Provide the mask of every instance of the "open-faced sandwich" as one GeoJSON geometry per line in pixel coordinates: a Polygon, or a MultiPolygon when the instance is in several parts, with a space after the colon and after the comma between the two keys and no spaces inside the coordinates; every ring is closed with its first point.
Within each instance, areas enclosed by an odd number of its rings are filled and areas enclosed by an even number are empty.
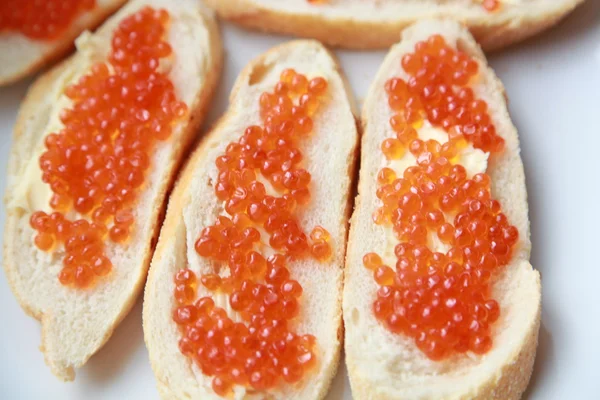
{"type": "Polygon", "coordinates": [[[210,11],[197,0],[135,0],[130,2],[93,34],[85,33],[77,39],[78,53],[35,81],[24,102],[17,121],[8,168],[9,180],[6,195],[7,220],[4,236],[4,264],[9,283],[24,310],[42,322],[42,350],[51,369],[60,379],[73,380],[75,368],[84,364],[108,339],[116,326],[129,311],[142,288],[160,226],[167,194],[188,145],[195,136],[220,72],[221,52],[219,35],[210,11]]]}

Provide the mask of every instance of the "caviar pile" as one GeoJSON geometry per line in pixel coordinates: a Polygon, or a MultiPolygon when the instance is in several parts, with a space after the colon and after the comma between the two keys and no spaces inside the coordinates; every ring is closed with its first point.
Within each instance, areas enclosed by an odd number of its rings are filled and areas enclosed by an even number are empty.
{"type": "Polygon", "coordinates": [[[318,77],[310,80],[290,69],[283,71],[272,93],[264,92],[260,98],[260,113],[264,125],[248,127],[240,139],[227,145],[225,153],[216,159],[219,175],[214,194],[223,202],[227,216],[219,216],[215,224],[204,229],[194,246],[198,254],[215,262],[228,264],[229,275],[207,274],[197,279],[190,269],[179,270],[175,278],[175,297],[180,306],[174,310],[173,319],[180,327],[183,336],[179,343],[180,351],[195,361],[205,375],[213,377],[212,387],[217,394],[225,397],[235,383],[260,391],[274,387],[281,381],[292,383],[299,381],[316,362],[314,351],[315,339],[312,335],[299,335],[293,332],[292,322],[299,313],[299,299],[303,290],[299,282],[290,278],[288,259],[308,256],[324,262],[331,256],[330,235],[324,228],[316,226],[308,238],[299,225],[295,210],[310,201],[310,173],[299,166],[303,157],[298,147],[300,141],[309,137],[313,126],[312,118],[328,85],[325,79],[318,77]],[[222,308],[216,307],[211,297],[203,297],[194,302],[198,283],[210,291],[227,294],[230,307],[239,315],[241,322],[234,322],[222,308]],[[257,249],[260,245],[261,233],[260,228],[269,236],[269,247],[277,252],[266,259],[257,249]],[[268,196],[266,187],[258,178],[258,174],[282,196],[268,196]]]}
{"type": "Polygon", "coordinates": [[[51,40],[59,37],[80,14],[92,10],[96,4],[96,0],[2,0],[0,3],[0,32],[5,31],[10,31],[19,32],[32,39],[41,40],[51,40]]]}
{"type": "MultiPolygon", "coordinates": [[[[435,35],[426,42],[420,42],[416,44],[414,53],[406,54],[401,60],[402,67],[410,76],[407,82],[397,77],[387,82],[386,87],[389,97],[389,106],[396,113],[390,122],[394,130],[400,134],[406,124],[418,128],[425,117],[433,125],[448,131],[451,137],[462,136],[477,148],[487,152],[500,152],[503,148],[504,140],[498,136],[487,112],[487,103],[475,98],[473,91],[468,86],[469,81],[477,75],[479,65],[466,54],[448,47],[441,36],[435,35]]],[[[398,146],[403,137],[391,139],[385,143],[394,143],[398,146]]],[[[405,141],[406,146],[411,143],[405,141]]]]}
{"type": "Polygon", "coordinates": [[[377,253],[367,253],[363,259],[364,266],[371,270],[379,287],[373,309],[375,315],[391,332],[411,336],[420,350],[433,360],[440,360],[453,354],[469,351],[479,354],[486,353],[492,347],[491,326],[500,316],[499,304],[490,297],[491,280],[496,272],[510,261],[512,250],[519,237],[517,229],[509,224],[499,202],[492,198],[490,192],[490,177],[483,172],[468,178],[458,156],[471,140],[475,146],[488,151],[501,151],[503,141],[495,135],[486,110],[486,103],[475,99],[467,84],[477,74],[478,64],[467,56],[449,47],[441,36],[435,35],[415,45],[415,52],[402,58],[402,66],[411,77],[407,83],[395,77],[385,84],[390,104],[397,113],[389,120],[397,137],[384,141],[381,149],[388,160],[400,159],[407,150],[416,158],[416,165],[406,168],[399,177],[392,168],[384,168],[379,171],[377,196],[383,205],[372,216],[376,224],[392,224],[395,236],[399,241],[394,250],[397,259],[395,268],[387,267],[377,253]],[[449,141],[443,144],[433,140],[420,140],[415,129],[424,123],[412,115],[416,113],[449,130],[449,141]],[[446,253],[432,251],[429,246],[434,235],[450,249],[446,253]]]}
{"type": "Polygon", "coordinates": [[[59,279],[62,284],[83,288],[94,282],[96,276],[106,275],[112,268],[111,262],[104,254],[104,242],[107,237],[114,243],[123,243],[128,239],[134,220],[132,208],[145,179],[156,144],[170,137],[173,124],[186,114],[187,106],[176,99],[172,83],[167,76],[158,70],[160,60],[171,55],[170,45],[162,40],[169,19],[168,12],[147,7],[123,20],[115,30],[108,62],[95,64],[89,73],[67,88],[65,94],[72,102],[72,107],[62,111],[60,117],[64,127],[60,132],[47,135],[45,139],[46,151],[39,157],[43,182],[49,185],[53,193],[49,205],[56,211],[49,215],[40,211],[33,214],[30,221],[31,225],[38,233],[34,240],[39,249],[48,251],[64,243],[65,255],[59,279]],[[64,214],[73,210],[84,217],[75,221],[68,220],[64,214]]]}

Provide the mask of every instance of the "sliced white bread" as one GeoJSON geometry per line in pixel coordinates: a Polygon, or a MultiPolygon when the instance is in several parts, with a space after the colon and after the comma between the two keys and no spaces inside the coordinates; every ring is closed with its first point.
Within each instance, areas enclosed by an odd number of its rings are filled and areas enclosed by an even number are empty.
{"type": "Polygon", "coordinates": [[[435,18],[451,18],[465,23],[485,50],[497,49],[530,37],[554,25],[584,0],[499,0],[501,4],[498,10],[490,12],[483,7],[481,0],[312,0],[204,0],[222,17],[249,28],[294,35],[317,39],[329,45],[357,49],[387,48],[397,42],[403,29],[417,20],[435,18]]]}
{"type": "MultiPolygon", "coordinates": [[[[336,62],[323,46],[313,41],[296,41],[274,48],[249,64],[240,75],[232,91],[229,109],[196,150],[179,178],[169,202],[167,214],[152,262],[145,291],[143,317],[145,339],[161,396],[166,399],[220,399],[211,388],[212,377],[204,376],[198,366],[179,352],[178,343],[181,336],[178,327],[172,319],[173,311],[177,304],[174,298],[174,274],[182,268],[190,268],[198,275],[213,272],[211,263],[197,254],[193,246],[203,228],[213,224],[217,216],[223,212],[223,205],[213,193],[218,173],[215,161],[231,141],[238,141],[247,126],[260,123],[259,97],[262,92],[272,91],[283,69],[292,68],[310,78],[320,76],[328,81],[327,91],[313,118],[314,128],[310,137],[300,143],[304,167],[312,174],[310,203],[299,210],[297,219],[305,233],[319,224],[331,233],[332,257],[326,263],[307,258],[288,263],[291,274],[303,287],[303,294],[299,301],[301,310],[294,326],[295,333],[316,335],[317,364],[297,386],[285,385],[265,393],[255,393],[240,386],[234,386],[233,399],[319,399],[324,397],[338,366],[342,337],[341,297],[347,226],[350,209],[350,195],[358,142],[358,136],[350,92],[336,62]]],[[[231,311],[227,294],[212,294],[216,304],[226,309],[234,319],[239,318],[231,311]]],[[[212,295],[205,287],[199,284],[197,297],[212,295]]]]}
{"type": "Polygon", "coordinates": [[[97,0],[94,8],[79,15],[59,37],[51,40],[42,40],[32,39],[18,32],[12,32],[8,31],[0,33],[0,85],[11,83],[40,69],[65,55],[73,46],[73,41],[82,31],[93,29],[125,3],[127,0],[97,0]]]}
{"type": "Polygon", "coordinates": [[[527,386],[535,357],[540,319],[541,301],[540,276],[529,263],[530,239],[527,198],[523,165],[521,161],[518,136],[508,114],[503,86],[487,64],[483,54],[468,30],[457,23],[449,21],[423,21],[405,30],[400,43],[392,48],[382,65],[371,87],[363,109],[363,137],[358,195],[352,220],[348,249],[343,304],[345,327],[345,344],[346,360],[354,399],[519,399],[527,386]],[[489,159],[487,171],[492,180],[492,196],[500,201],[509,222],[518,228],[520,237],[511,262],[503,268],[492,284],[492,297],[499,302],[501,313],[500,318],[492,326],[493,347],[486,355],[478,356],[469,352],[440,361],[432,361],[417,348],[412,338],[390,332],[375,318],[372,308],[378,287],[373,278],[373,274],[363,266],[362,257],[371,251],[383,254],[391,229],[372,223],[371,215],[378,206],[376,175],[384,160],[380,147],[383,140],[394,135],[389,123],[392,115],[384,88],[385,82],[392,77],[408,77],[401,66],[401,56],[414,51],[415,42],[425,40],[433,34],[441,34],[449,45],[456,47],[472,56],[479,64],[479,77],[472,86],[475,96],[487,102],[489,114],[498,134],[505,140],[505,150],[489,159]]]}
{"type": "Polygon", "coordinates": [[[42,349],[47,363],[56,376],[64,380],[74,380],[74,369],[83,365],[108,339],[117,325],[130,310],[143,286],[166,202],[166,197],[187,147],[196,135],[219,75],[221,66],[221,45],[217,26],[210,11],[197,0],[133,0],[92,35],[84,34],[77,41],[78,52],[71,58],[41,77],[31,88],[22,106],[16,125],[8,168],[9,180],[6,192],[7,219],[4,236],[4,266],[11,288],[25,311],[42,322],[42,349]],[[42,182],[38,161],[44,149],[43,138],[60,128],[59,112],[71,102],[63,94],[65,87],[87,72],[94,61],[105,60],[109,51],[113,31],[122,19],[147,5],[168,10],[171,19],[167,35],[173,52],[169,76],[174,85],[177,98],[188,105],[190,113],[174,126],[171,138],[157,146],[144,188],[139,194],[134,210],[135,222],[130,240],[125,244],[106,243],[106,253],[113,263],[112,273],[92,288],[79,290],[62,286],[57,278],[64,254],[62,248],[48,253],[38,250],[33,243],[34,232],[28,223],[31,213],[37,210],[49,211],[50,189],[42,182]]]}

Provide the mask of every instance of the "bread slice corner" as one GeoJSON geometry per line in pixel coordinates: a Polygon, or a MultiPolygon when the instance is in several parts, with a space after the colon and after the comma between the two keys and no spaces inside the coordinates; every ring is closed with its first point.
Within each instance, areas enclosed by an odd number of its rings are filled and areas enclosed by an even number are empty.
{"type": "Polygon", "coordinates": [[[94,8],[77,17],[71,24],[66,31],[57,38],[50,40],[39,40],[31,39],[17,32],[0,32],[0,86],[11,84],[41,69],[59,59],[69,52],[73,47],[74,40],[83,30],[93,30],[109,16],[121,7],[128,0],[97,0],[94,8]]]}

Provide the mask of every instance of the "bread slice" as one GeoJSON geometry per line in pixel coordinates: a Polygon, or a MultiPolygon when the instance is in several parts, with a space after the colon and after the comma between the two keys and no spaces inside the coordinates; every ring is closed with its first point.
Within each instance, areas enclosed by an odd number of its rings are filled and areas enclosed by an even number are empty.
{"type": "Polygon", "coordinates": [[[529,261],[531,247],[524,171],[520,155],[518,135],[508,115],[503,85],[487,65],[483,54],[468,30],[455,22],[439,20],[419,22],[404,31],[401,42],[392,48],[382,65],[371,87],[363,109],[363,137],[358,195],[352,220],[348,249],[343,303],[346,359],[354,399],[519,399],[527,386],[535,357],[540,320],[541,294],[539,273],[531,268],[529,261]],[[401,66],[402,55],[414,51],[415,42],[426,39],[434,34],[441,34],[449,45],[456,46],[476,59],[481,67],[478,79],[472,86],[475,96],[487,102],[489,114],[498,134],[505,140],[505,150],[489,159],[487,171],[492,180],[492,196],[500,202],[509,222],[519,230],[520,241],[514,249],[512,261],[502,269],[492,285],[492,297],[499,302],[501,314],[493,326],[493,347],[487,354],[480,356],[470,353],[440,361],[431,361],[416,347],[412,338],[392,333],[376,320],[372,308],[378,287],[371,273],[363,265],[362,258],[366,253],[375,251],[382,255],[387,228],[372,223],[371,215],[378,206],[376,176],[383,159],[380,147],[384,138],[394,136],[388,121],[392,115],[384,88],[385,82],[392,77],[407,77],[401,66]]]}
{"type": "Polygon", "coordinates": [[[491,12],[484,9],[482,0],[326,0],[310,2],[306,0],[206,0],[207,4],[212,7],[224,18],[249,28],[313,38],[333,46],[355,49],[387,48],[397,42],[403,29],[417,20],[435,18],[451,18],[465,23],[485,51],[497,49],[530,37],[554,25],[584,0],[499,0],[502,4],[499,10],[491,12]]]}
{"type": "MultiPolygon", "coordinates": [[[[210,263],[199,257],[193,246],[203,228],[213,223],[224,207],[216,197],[213,186],[217,178],[216,159],[231,141],[238,140],[249,125],[260,123],[258,98],[263,91],[272,92],[283,69],[292,68],[308,77],[323,76],[328,82],[326,98],[313,117],[314,127],[310,139],[302,142],[303,165],[311,174],[311,201],[299,211],[299,223],[306,233],[319,224],[331,233],[333,253],[330,261],[322,263],[306,258],[289,263],[292,278],[298,280],[304,289],[300,302],[301,311],[294,329],[299,334],[309,333],[317,337],[317,367],[296,387],[285,386],[267,393],[253,393],[235,385],[234,399],[323,399],[337,369],[342,338],[341,296],[347,225],[350,209],[350,194],[356,156],[358,137],[350,91],[335,60],[323,46],[313,41],[295,41],[276,47],[254,60],[241,72],[231,94],[229,109],[195,151],[179,178],[170,200],[166,218],[152,262],[145,291],[143,314],[145,339],[160,393],[164,399],[200,398],[205,399],[219,398],[211,388],[211,377],[203,376],[197,365],[181,354],[178,348],[180,333],[172,317],[175,306],[173,277],[182,268],[190,268],[198,275],[212,271],[210,263]]],[[[226,295],[221,295],[218,304],[230,310],[226,295]]],[[[199,285],[198,298],[210,294],[203,286],[199,285]]]]}
{"type": "Polygon", "coordinates": [[[108,339],[116,326],[131,309],[144,283],[169,190],[180,163],[202,120],[221,69],[221,45],[218,30],[211,12],[195,0],[134,0],[108,21],[94,35],[84,34],[77,40],[78,52],[71,58],[38,79],[31,88],[23,104],[16,124],[8,170],[9,174],[6,199],[7,217],[4,238],[4,266],[11,288],[25,311],[42,322],[42,350],[53,373],[62,380],[74,380],[74,368],[82,366],[108,339]],[[87,71],[93,62],[105,59],[109,51],[113,30],[123,18],[148,5],[168,10],[171,20],[168,32],[168,41],[173,49],[173,59],[169,76],[174,85],[177,97],[188,105],[190,111],[183,121],[174,126],[171,139],[157,146],[144,189],[140,192],[136,204],[134,233],[126,245],[107,243],[106,251],[114,266],[111,275],[90,289],[78,290],[62,286],[57,278],[62,266],[62,249],[49,253],[39,251],[33,244],[34,233],[29,224],[30,213],[40,209],[47,210],[51,191],[42,183],[38,160],[43,148],[43,137],[56,129],[59,111],[70,102],[62,93],[65,87],[87,71]]]}
{"type": "Polygon", "coordinates": [[[0,86],[14,82],[40,69],[65,55],[73,46],[74,39],[83,31],[87,29],[93,29],[125,3],[127,0],[96,0],[96,5],[92,10],[84,12],[75,19],[65,32],[55,39],[51,40],[37,40],[31,39],[17,32],[0,32],[0,86]]]}

